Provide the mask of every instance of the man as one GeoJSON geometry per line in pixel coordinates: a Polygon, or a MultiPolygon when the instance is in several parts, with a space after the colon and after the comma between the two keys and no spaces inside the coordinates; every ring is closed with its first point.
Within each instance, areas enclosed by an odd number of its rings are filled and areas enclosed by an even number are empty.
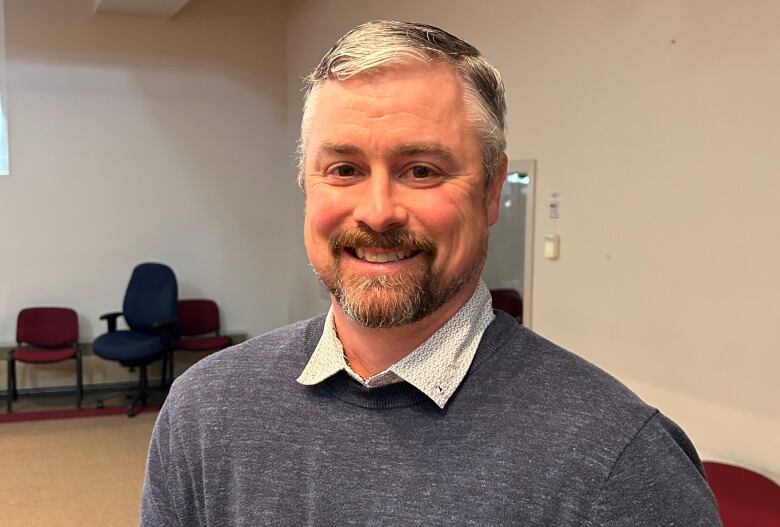
{"type": "Polygon", "coordinates": [[[498,72],[474,47],[439,29],[424,25],[379,21],[358,26],[337,42],[310,76],[300,139],[300,182],[306,194],[305,243],[312,266],[333,297],[329,314],[274,331],[203,360],[177,380],[159,417],[152,439],[143,496],[143,525],[718,525],[717,512],[693,447],[680,429],[605,373],[521,327],[508,315],[491,310],[489,293],[479,277],[485,259],[489,227],[497,221],[500,191],[506,171],[503,86],[498,72]]]}

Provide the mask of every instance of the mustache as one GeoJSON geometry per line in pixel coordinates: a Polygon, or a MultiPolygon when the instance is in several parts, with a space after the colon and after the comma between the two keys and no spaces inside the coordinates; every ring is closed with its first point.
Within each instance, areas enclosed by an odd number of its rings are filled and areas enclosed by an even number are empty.
{"type": "Polygon", "coordinates": [[[436,253],[436,245],[431,239],[423,235],[414,234],[402,229],[397,229],[385,232],[378,232],[366,227],[357,226],[334,234],[330,240],[330,247],[334,254],[345,248],[353,249],[358,248],[380,248],[409,251],[419,251],[432,254],[436,253]]]}

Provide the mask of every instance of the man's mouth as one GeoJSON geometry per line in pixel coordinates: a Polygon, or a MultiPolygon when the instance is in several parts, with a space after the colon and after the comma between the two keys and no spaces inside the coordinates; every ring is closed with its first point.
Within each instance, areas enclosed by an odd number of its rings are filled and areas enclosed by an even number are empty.
{"type": "Polygon", "coordinates": [[[344,254],[365,262],[375,264],[395,264],[423,255],[432,259],[435,254],[435,244],[423,235],[416,235],[400,230],[396,230],[380,233],[367,228],[359,226],[334,234],[330,241],[331,250],[336,258],[344,254]]]}
{"type": "Polygon", "coordinates": [[[376,248],[359,247],[355,248],[347,248],[347,251],[353,256],[359,259],[372,263],[383,263],[394,262],[404,260],[416,255],[419,251],[415,251],[410,249],[376,248]]]}

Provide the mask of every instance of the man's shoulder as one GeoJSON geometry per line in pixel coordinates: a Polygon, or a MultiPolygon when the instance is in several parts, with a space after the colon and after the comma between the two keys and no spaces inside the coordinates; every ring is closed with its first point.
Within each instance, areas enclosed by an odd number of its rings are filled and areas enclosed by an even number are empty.
{"type": "Polygon", "coordinates": [[[493,357],[486,357],[484,365],[494,380],[499,380],[504,387],[511,387],[507,395],[522,401],[524,408],[534,408],[550,416],[558,414],[571,418],[584,418],[625,423],[631,422],[638,427],[658,410],[643,402],[636,394],[613,376],[589,361],[518,324],[509,324],[497,318],[500,331],[485,337],[493,339],[496,350],[493,357]]]}
{"type": "Polygon", "coordinates": [[[675,423],[645,402],[617,379],[594,364],[517,324],[511,326],[501,323],[500,339],[493,335],[495,350],[473,373],[480,379],[472,384],[471,392],[484,391],[478,401],[488,401],[480,406],[481,414],[500,424],[499,430],[524,448],[531,446],[531,450],[551,454],[554,459],[565,461],[573,478],[597,474],[602,484],[618,469],[629,471],[636,467],[662,463],[675,464],[689,472],[691,481],[698,481],[700,466],[695,450],[684,433],[675,423]]]}

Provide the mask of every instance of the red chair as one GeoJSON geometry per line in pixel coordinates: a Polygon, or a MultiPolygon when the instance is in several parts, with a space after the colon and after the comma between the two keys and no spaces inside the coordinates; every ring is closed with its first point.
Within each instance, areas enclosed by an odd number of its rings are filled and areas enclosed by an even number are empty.
{"type": "MultiPolygon", "coordinates": [[[[220,317],[218,305],[214,301],[207,299],[184,299],[177,302],[177,315],[181,335],[176,350],[204,352],[209,351],[218,351],[231,345],[231,337],[220,335],[220,317]]],[[[173,380],[173,361],[171,361],[170,379],[173,380]]]]}
{"type": "Polygon", "coordinates": [[[16,336],[17,346],[9,351],[7,361],[7,412],[12,413],[12,401],[17,399],[16,361],[33,364],[60,362],[64,360],[75,359],[77,382],[77,408],[80,409],[83,396],[82,368],[81,351],[78,345],[78,316],[73,309],[58,307],[36,307],[23,309],[18,315],[16,336]]]}
{"type": "Polygon", "coordinates": [[[182,337],[177,347],[178,350],[197,351],[216,351],[232,345],[229,337],[220,335],[220,321],[219,308],[214,301],[206,299],[184,299],[177,302],[177,315],[182,337]]]}
{"type": "Polygon", "coordinates": [[[780,527],[780,487],[770,479],[748,469],[723,463],[704,460],[703,464],[708,481],[718,504],[720,514],[724,527],[780,527]]]}
{"type": "Polygon", "coordinates": [[[504,311],[514,317],[520,322],[522,323],[523,315],[523,302],[521,294],[517,291],[513,289],[491,289],[492,304],[493,308],[504,311]]]}
{"type": "MultiPolygon", "coordinates": [[[[220,335],[220,317],[218,305],[213,300],[205,299],[182,299],[177,302],[177,315],[181,336],[176,350],[205,352],[203,351],[218,351],[231,345],[231,337],[220,335]]],[[[171,370],[171,379],[173,373],[171,370]]]]}

